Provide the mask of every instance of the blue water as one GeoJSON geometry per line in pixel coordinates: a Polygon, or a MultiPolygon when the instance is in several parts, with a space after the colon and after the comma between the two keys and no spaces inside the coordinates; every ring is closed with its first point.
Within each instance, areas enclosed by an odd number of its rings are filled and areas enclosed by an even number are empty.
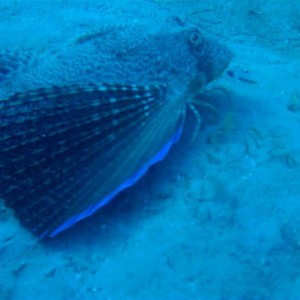
{"type": "MultiPolygon", "coordinates": [[[[300,88],[299,1],[196,1],[125,1],[93,0],[17,1],[3,0],[0,4],[0,53],[5,57],[6,50],[39,49],[42,57],[47,46],[64,47],[77,38],[97,31],[107,24],[135,23],[141,20],[152,20],[154,29],[167,19],[168,25],[197,26],[207,36],[214,38],[230,48],[234,55],[231,63],[221,76],[204,88],[199,98],[202,102],[197,106],[202,124],[194,142],[189,141],[197,127],[197,117],[190,110],[179,143],[169,149],[179,136],[178,131],[150,163],[163,159],[148,171],[144,169],[126,183],[130,185],[139,177],[139,181],[89,218],[49,240],[40,241],[19,224],[12,211],[1,202],[0,221],[0,299],[26,300],[111,299],[203,299],[207,300],[234,299],[276,299],[300,300],[300,194],[299,190],[300,168],[300,88]]],[[[5,95],[10,86],[2,85],[0,76],[0,94],[5,95]]]]}

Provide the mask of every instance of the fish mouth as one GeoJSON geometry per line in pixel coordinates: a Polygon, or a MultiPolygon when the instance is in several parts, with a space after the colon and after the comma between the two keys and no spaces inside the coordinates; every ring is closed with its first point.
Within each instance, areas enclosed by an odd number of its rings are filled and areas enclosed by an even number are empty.
{"type": "Polygon", "coordinates": [[[219,69],[218,67],[216,71],[215,69],[215,76],[217,77],[223,73],[226,70],[230,63],[233,57],[233,53],[232,52],[227,46],[223,46],[222,49],[221,51],[220,49],[219,62],[219,69]]]}
{"type": "Polygon", "coordinates": [[[214,42],[209,42],[208,45],[207,53],[210,53],[205,57],[204,61],[200,62],[199,67],[199,69],[203,69],[201,71],[205,74],[206,80],[206,84],[221,76],[222,74],[226,69],[230,63],[233,57],[233,53],[232,52],[227,46],[214,42]]]}
{"type": "Polygon", "coordinates": [[[188,87],[191,94],[196,94],[200,91],[204,89],[207,84],[220,77],[229,65],[233,57],[233,53],[231,51],[227,46],[218,44],[214,44],[214,49],[210,43],[210,48],[207,55],[205,55],[203,59],[199,61],[198,66],[198,70],[197,75],[190,79],[188,87]]]}

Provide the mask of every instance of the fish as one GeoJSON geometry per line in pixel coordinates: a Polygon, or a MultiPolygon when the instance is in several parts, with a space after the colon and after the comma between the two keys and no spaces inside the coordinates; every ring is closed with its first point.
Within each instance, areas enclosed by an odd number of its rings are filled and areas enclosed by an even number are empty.
{"type": "Polygon", "coordinates": [[[156,31],[137,26],[110,27],[78,37],[57,49],[49,49],[47,53],[36,51],[20,59],[12,73],[5,63],[12,60],[2,58],[2,71],[0,79],[1,94],[0,109],[0,197],[4,199],[5,205],[11,208],[23,226],[40,238],[53,237],[82,220],[92,215],[122,191],[130,187],[146,174],[151,166],[164,159],[172,146],[180,140],[186,117],[187,102],[192,84],[200,77],[206,84],[219,76],[226,68],[232,57],[231,51],[225,46],[205,37],[198,28],[181,26],[169,31],[156,31]]]}

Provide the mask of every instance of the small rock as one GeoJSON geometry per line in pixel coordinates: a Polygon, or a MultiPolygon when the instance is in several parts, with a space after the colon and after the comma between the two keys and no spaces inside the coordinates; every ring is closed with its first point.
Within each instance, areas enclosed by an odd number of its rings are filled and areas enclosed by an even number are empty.
{"type": "Polygon", "coordinates": [[[57,270],[58,269],[54,268],[45,273],[45,277],[49,277],[50,278],[54,277],[57,271],[57,270]]]}
{"type": "Polygon", "coordinates": [[[17,276],[27,267],[27,263],[25,262],[21,262],[19,266],[17,268],[13,270],[13,274],[16,276],[17,276]]]}
{"type": "Polygon", "coordinates": [[[292,112],[299,112],[300,110],[300,96],[299,94],[295,92],[296,93],[292,93],[288,104],[287,107],[288,110],[292,112]]]}

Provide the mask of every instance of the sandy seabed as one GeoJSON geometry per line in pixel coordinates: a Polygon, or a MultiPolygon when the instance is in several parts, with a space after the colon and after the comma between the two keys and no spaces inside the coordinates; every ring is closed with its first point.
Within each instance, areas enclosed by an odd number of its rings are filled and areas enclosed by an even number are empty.
{"type": "Polygon", "coordinates": [[[2,208],[0,226],[0,299],[7,300],[52,299],[59,300],[170,299],[275,299],[300,300],[300,134],[300,0],[239,1],[235,0],[200,1],[7,1],[0,2],[0,45],[15,47],[19,44],[30,46],[37,44],[62,43],[71,31],[81,35],[85,23],[88,29],[97,24],[99,11],[119,17],[155,15],[162,17],[172,16],[190,22],[227,45],[235,54],[227,73],[207,88],[223,87],[230,95],[229,103],[222,94],[215,99],[221,107],[222,117],[218,122],[205,127],[194,144],[178,143],[164,161],[153,167],[135,186],[124,192],[100,212],[53,239],[42,243],[36,241],[18,223],[9,210],[2,208]]]}

